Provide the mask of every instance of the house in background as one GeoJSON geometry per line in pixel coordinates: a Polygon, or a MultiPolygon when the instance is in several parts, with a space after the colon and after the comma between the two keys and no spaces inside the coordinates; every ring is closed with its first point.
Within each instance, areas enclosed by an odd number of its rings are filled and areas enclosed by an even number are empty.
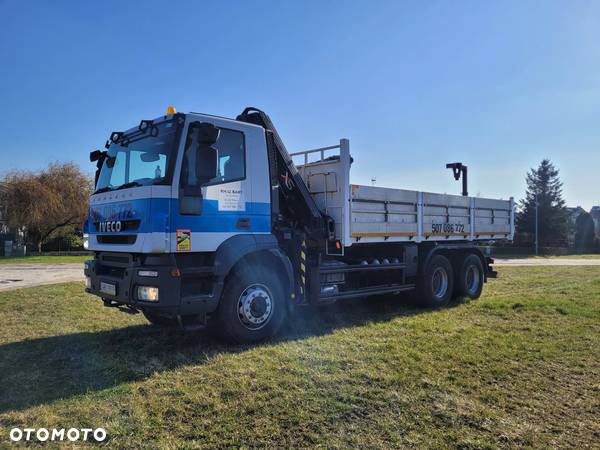
{"type": "Polygon", "coordinates": [[[570,224],[576,225],[575,224],[578,217],[581,213],[586,212],[581,206],[576,206],[578,207],[567,207],[568,216],[570,224]]]}
{"type": "MultiPolygon", "coordinates": [[[[24,234],[22,230],[10,229],[6,220],[6,207],[1,202],[2,195],[0,195],[0,256],[22,254],[25,252],[25,248],[23,244],[24,238],[24,234]]],[[[1,182],[0,185],[0,194],[3,192],[5,188],[1,182]]]]}
{"type": "Polygon", "coordinates": [[[570,247],[574,245],[575,242],[576,224],[577,219],[581,214],[587,212],[580,206],[575,207],[567,207],[568,219],[568,242],[570,247]]]}
{"type": "Polygon", "coordinates": [[[0,207],[0,235],[3,234],[5,234],[9,232],[9,228],[4,218],[4,212],[3,208],[0,207]]]}
{"type": "Polygon", "coordinates": [[[8,226],[5,219],[5,210],[4,205],[1,204],[1,201],[2,195],[1,195],[5,190],[6,189],[3,183],[0,183],[0,234],[3,234],[8,232],[8,226]]]}
{"type": "Polygon", "coordinates": [[[600,206],[593,206],[590,211],[590,215],[591,215],[595,225],[595,234],[598,239],[600,239],[600,206]]]}

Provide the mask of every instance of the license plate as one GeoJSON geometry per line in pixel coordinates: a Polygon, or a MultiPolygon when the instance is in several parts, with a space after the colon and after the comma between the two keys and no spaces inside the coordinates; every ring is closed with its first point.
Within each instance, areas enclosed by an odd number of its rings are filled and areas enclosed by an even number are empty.
{"type": "Polygon", "coordinates": [[[101,282],[100,285],[100,291],[107,294],[114,296],[116,296],[116,285],[111,283],[101,282]]]}

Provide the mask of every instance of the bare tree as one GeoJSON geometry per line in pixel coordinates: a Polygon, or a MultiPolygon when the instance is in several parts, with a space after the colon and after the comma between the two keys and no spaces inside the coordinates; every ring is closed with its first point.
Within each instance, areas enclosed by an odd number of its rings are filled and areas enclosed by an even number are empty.
{"type": "Polygon", "coordinates": [[[9,227],[22,228],[26,231],[29,240],[37,250],[41,251],[42,245],[66,227],[80,227],[85,220],[88,210],[88,200],[92,187],[92,182],[74,163],[53,163],[45,170],[39,173],[34,173],[30,171],[20,171],[9,173],[5,178],[1,201],[6,209],[6,217],[9,227]]]}

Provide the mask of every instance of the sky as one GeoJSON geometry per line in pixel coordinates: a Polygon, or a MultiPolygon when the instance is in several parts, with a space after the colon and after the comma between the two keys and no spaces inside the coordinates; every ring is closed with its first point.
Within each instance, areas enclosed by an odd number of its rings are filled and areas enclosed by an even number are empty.
{"type": "Polygon", "coordinates": [[[93,2],[0,0],[0,174],[12,170],[40,170],[53,161],[72,161],[91,173],[94,168],[87,158],[91,149],[101,148],[111,131],[125,129],[163,114],[168,104],[183,112],[196,111],[234,117],[246,106],[260,107],[270,115],[290,152],[333,144],[348,137],[354,162],[351,175],[353,183],[390,187],[459,194],[461,187],[444,164],[460,160],[469,167],[469,192],[476,196],[520,199],[524,196],[526,172],[547,157],[559,168],[568,206],[600,206],[600,2],[594,1],[361,1],[111,1],[93,2]]]}

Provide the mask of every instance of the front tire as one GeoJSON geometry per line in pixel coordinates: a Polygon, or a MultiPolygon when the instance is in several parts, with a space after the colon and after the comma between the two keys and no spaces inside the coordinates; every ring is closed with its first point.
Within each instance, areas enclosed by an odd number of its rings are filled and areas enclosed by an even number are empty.
{"type": "Polygon", "coordinates": [[[418,300],[421,305],[428,307],[442,307],[447,305],[452,298],[454,286],[454,276],[452,266],[448,258],[442,255],[435,255],[430,260],[424,270],[423,274],[418,283],[418,300]]]}
{"type": "Polygon", "coordinates": [[[235,343],[252,343],[261,341],[274,336],[281,326],[287,314],[284,290],[278,277],[271,271],[263,267],[238,269],[229,276],[226,282],[217,312],[214,318],[216,330],[228,341],[235,343]]]}

